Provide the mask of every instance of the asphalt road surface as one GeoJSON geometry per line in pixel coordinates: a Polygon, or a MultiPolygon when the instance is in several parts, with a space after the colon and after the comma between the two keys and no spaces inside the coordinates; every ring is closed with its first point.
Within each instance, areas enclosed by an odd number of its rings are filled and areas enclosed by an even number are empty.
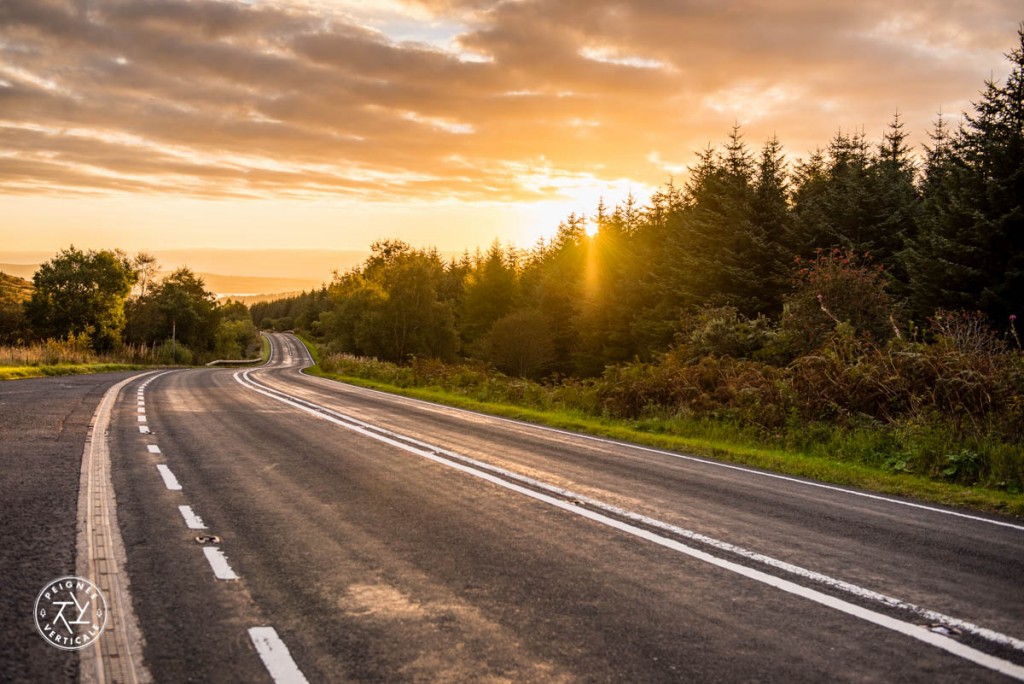
{"type": "MultiPolygon", "coordinates": [[[[123,574],[141,636],[135,648],[139,680],[167,681],[730,682],[900,681],[955,682],[1024,680],[1024,523],[860,493],[606,440],[584,437],[378,393],[303,375],[309,357],[295,337],[274,334],[271,362],[257,369],[178,370],[140,375],[117,391],[106,432],[118,527],[125,550],[123,574]]],[[[3,613],[0,681],[76,678],[79,668],[33,632],[29,589],[11,590],[7,572],[32,567],[26,587],[68,570],[73,549],[67,506],[48,518],[33,494],[43,480],[58,487],[65,503],[77,484],[81,450],[60,472],[0,476],[4,499],[3,613]],[[53,524],[51,567],[37,568],[39,553],[14,563],[8,556],[53,524]],[[15,650],[41,660],[29,670],[15,650]]],[[[29,426],[25,404],[44,396],[90,408],[119,377],[87,381],[77,389],[26,381],[0,384],[5,439],[21,440],[24,427],[8,418],[10,405],[29,426]]]]}

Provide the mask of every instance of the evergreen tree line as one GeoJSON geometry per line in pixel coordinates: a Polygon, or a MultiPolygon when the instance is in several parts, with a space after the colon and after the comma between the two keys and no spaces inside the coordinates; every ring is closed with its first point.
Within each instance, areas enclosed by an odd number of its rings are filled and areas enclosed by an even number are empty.
{"type": "Polygon", "coordinates": [[[791,165],[775,137],[753,151],[735,126],[724,145],[703,150],[683,187],[668,183],[643,207],[631,199],[610,210],[601,204],[592,217],[569,215],[552,240],[525,251],[494,244],[489,250],[446,262],[434,249],[415,249],[399,241],[378,242],[363,265],[336,276],[331,286],[293,298],[252,306],[254,321],[265,326],[296,327],[324,338],[332,350],[398,362],[419,358],[480,358],[509,373],[534,377],[550,375],[596,376],[612,365],[648,359],[708,334],[710,322],[726,320],[734,331],[725,347],[704,346],[705,352],[759,357],[783,365],[814,348],[840,322],[853,326],[857,334],[878,343],[925,328],[938,311],[975,311],[1009,338],[1013,319],[1024,307],[1024,29],[1018,47],[1008,55],[1013,69],[1004,83],[987,82],[977,105],[953,128],[940,117],[919,160],[908,145],[908,135],[897,113],[879,142],[870,142],[863,132],[838,132],[825,147],[791,165]]]}

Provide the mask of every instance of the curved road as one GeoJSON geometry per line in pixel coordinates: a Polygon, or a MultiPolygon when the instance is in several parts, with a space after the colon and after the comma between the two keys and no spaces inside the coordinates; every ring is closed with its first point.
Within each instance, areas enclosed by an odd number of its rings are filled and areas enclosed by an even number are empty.
{"type": "Polygon", "coordinates": [[[338,384],[299,373],[311,361],[295,337],[273,334],[271,362],[254,370],[209,369],[160,372],[128,381],[111,407],[108,445],[127,580],[142,639],[140,661],[155,681],[949,681],[1000,681],[1024,677],[1024,527],[1020,523],[859,493],[611,441],[574,435],[338,384]]]}

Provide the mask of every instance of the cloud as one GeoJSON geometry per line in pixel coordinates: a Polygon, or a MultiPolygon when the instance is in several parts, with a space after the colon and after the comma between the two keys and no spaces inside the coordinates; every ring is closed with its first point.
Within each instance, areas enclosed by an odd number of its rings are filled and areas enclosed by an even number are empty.
{"type": "Polygon", "coordinates": [[[1006,67],[1001,55],[1013,45],[1019,16],[1011,2],[921,4],[907,0],[822,3],[809,0],[715,2],[711,0],[525,0],[497,2],[478,0],[390,0],[386,3],[187,0],[6,0],[0,7],[0,193],[136,193],[217,197],[348,196],[367,200],[452,199],[471,201],[548,199],[564,195],[571,184],[543,183],[523,169],[542,168],[551,177],[657,185],[667,170],[687,164],[693,151],[722,139],[736,121],[755,144],[774,134],[799,155],[825,142],[836,128],[864,126],[879,133],[896,108],[919,139],[938,109],[956,112],[976,96],[984,78],[1006,67]]]}

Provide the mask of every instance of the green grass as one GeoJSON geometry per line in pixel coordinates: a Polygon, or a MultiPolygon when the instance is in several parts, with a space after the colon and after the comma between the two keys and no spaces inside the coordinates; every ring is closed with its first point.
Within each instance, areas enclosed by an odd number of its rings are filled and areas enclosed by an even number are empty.
{"type": "Polygon", "coordinates": [[[18,366],[0,366],[0,381],[40,377],[67,375],[90,374],[134,370],[145,370],[148,366],[132,364],[106,363],[98,363],[96,364],[69,364],[18,366]]]}
{"type": "MultiPolygon", "coordinates": [[[[695,430],[697,436],[674,435],[681,427],[677,420],[659,419],[636,421],[599,418],[565,410],[541,410],[506,404],[481,401],[435,387],[400,387],[384,382],[347,375],[326,373],[317,365],[304,371],[313,375],[394,394],[550,427],[738,464],[782,474],[889,495],[908,497],[931,503],[968,508],[984,512],[1024,517],[1024,494],[939,481],[917,474],[896,472],[872,465],[840,460],[818,448],[813,455],[782,448],[768,448],[745,443],[742,435],[721,424],[717,429],[702,425],[695,430]]],[[[318,364],[320,360],[316,345],[300,337],[318,364]]]]}

